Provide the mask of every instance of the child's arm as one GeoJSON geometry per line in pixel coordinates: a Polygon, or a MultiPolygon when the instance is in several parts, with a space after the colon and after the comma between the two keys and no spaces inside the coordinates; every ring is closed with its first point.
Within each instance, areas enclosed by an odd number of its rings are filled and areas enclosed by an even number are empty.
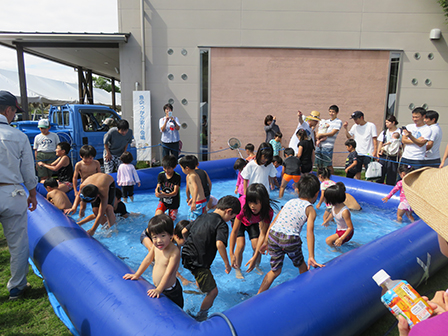
{"type": "Polygon", "coordinates": [[[334,243],[335,246],[341,246],[346,237],[353,231],[353,224],[351,220],[351,215],[350,211],[346,209],[346,210],[343,211],[342,216],[346,223],[348,227],[348,228],[342,236],[337,239],[336,240],[334,243]]]}
{"type": "Polygon", "coordinates": [[[244,195],[246,195],[246,191],[247,189],[249,180],[244,179],[243,185],[244,191],[244,195]]]}
{"type": "Polygon", "coordinates": [[[79,225],[82,225],[91,221],[95,219],[97,217],[93,214],[92,214],[88,216],[76,223],[79,225]]]}
{"type": "MultiPolygon", "coordinates": [[[[75,198],[75,200],[73,204],[71,209],[68,209],[63,212],[67,215],[70,215],[71,213],[75,213],[79,204],[81,201],[80,193],[78,193],[75,198]]],[[[80,188],[81,190],[82,185],[82,183],[80,188]]]]}
{"type": "MultiPolygon", "coordinates": [[[[106,197],[102,197],[99,206],[98,214],[97,215],[95,221],[93,225],[87,232],[90,236],[93,236],[95,233],[100,223],[100,219],[106,214],[106,209],[108,205],[107,203],[107,199],[106,197]]],[[[108,225],[112,225],[111,223],[108,225]]]]}
{"type": "Polygon", "coordinates": [[[310,266],[317,267],[323,267],[324,265],[319,264],[315,261],[314,252],[315,243],[314,228],[314,222],[316,217],[316,213],[313,207],[314,206],[308,206],[306,210],[307,220],[307,242],[309,255],[308,260],[308,268],[312,267],[310,266]]]}
{"type": "Polygon", "coordinates": [[[317,209],[319,209],[323,202],[324,198],[324,192],[326,191],[322,190],[321,191],[321,196],[319,201],[317,205],[316,206],[317,209]]]}
{"type": "Polygon", "coordinates": [[[95,173],[100,173],[101,171],[101,165],[99,161],[98,160],[94,160],[94,165],[95,163],[96,167],[95,173]]]}
{"type": "Polygon", "coordinates": [[[176,273],[178,269],[180,261],[180,254],[179,249],[175,248],[173,254],[172,252],[169,258],[168,263],[163,276],[158,285],[155,289],[151,289],[147,291],[147,295],[153,298],[155,297],[159,298],[161,293],[168,287],[168,282],[176,273]]]}
{"type": "Polygon", "coordinates": [[[330,224],[329,223],[334,217],[332,212],[330,212],[329,216],[327,218],[323,223],[323,224],[321,225],[326,227],[330,224]]]}
{"type": "Polygon", "coordinates": [[[396,192],[400,190],[400,186],[398,182],[386,197],[382,198],[382,201],[386,203],[396,192]]]}
{"type": "Polygon", "coordinates": [[[358,163],[357,160],[354,160],[352,164],[345,169],[345,171],[347,174],[349,170],[356,167],[358,163]]]}
{"type": "Polygon", "coordinates": [[[236,263],[236,258],[234,254],[235,246],[239,229],[242,224],[240,219],[239,219],[235,217],[235,218],[229,240],[229,248],[230,262],[232,267],[238,270],[241,266],[236,263]]]}
{"type": "Polygon", "coordinates": [[[208,173],[206,172],[205,172],[207,179],[207,184],[208,182],[210,193],[212,189],[212,183],[210,178],[209,177],[208,173]]]}
{"type": "Polygon", "coordinates": [[[188,201],[188,205],[189,205],[192,212],[196,210],[196,204],[198,193],[198,187],[197,182],[194,178],[190,177],[189,180],[188,184],[190,188],[191,196],[190,200],[188,201]]]}
{"type": "Polygon", "coordinates": [[[303,151],[303,146],[299,146],[298,148],[297,155],[296,155],[299,159],[302,155],[303,151]]]}
{"type": "Polygon", "coordinates": [[[138,280],[138,279],[150,265],[151,264],[154,257],[154,246],[153,246],[144,259],[140,265],[136,273],[132,274],[133,273],[128,273],[123,276],[123,279],[138,280]]]}
{"type": "Polygon", "coordinates": [[[72,179],[73,189],[76,196],[78,192],[77,189],[77,182],[80,171],[80,162],[79,162],[77,163],[76,163],[73,175],[73,181],[72,179]]]}
{"type": "Polygon", "coordinates": [[[60,157],[52,163],[50,164],[46,164],[41,161],[37,163],[40,166],[48,169],[53,171],[57,171],[61,168],[66,166],[68,164],[63,165],[63,158],[65,157],[60,157]]]}
{"type": "Polygon", "coordinates": [[[158,183],[155,190],[155,196],[158,198],[164,197],[162,196],[163,192],[160,191],[160,185],[161,187],[160,183],[158,183]]]}
{"type": "Polygon", "coordinates": [[[186,175],[186,196],[187,204],[189,204],[191,197],[189,186],[189,177],[190,176],[186,175]]]}
{"type": "Polygon", "coordinates": [[[133,172],[134,181],[136,182],[136,183],[139,188],[141,185],[140,179],[136,170],[134,166],[132,170],[133,172]]]}
{"type": "Polygon", "coordinates": [[[225,271],[228,275],[229,274],[231,270],[231,266],[228,259],[226,248],[223,242],[219,240],[217,240],[216,243],[217,248],[219,253],[221,257],[224,262],[225,266],[225,271]]]}
{"type": "Polygon", "coordinates": [[[444,155],[443,156],[441,160],[441,164],[440,164],[439,168],[443,168],[444,166],[445,161],[448,157],[448,144],[445,149],[444,155]]]}

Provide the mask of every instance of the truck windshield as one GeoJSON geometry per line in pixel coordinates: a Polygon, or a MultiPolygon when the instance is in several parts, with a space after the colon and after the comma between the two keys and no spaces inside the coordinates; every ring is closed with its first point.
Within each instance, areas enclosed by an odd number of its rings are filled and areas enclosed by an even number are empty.
{"type": "Polygon", "coordinates": [[[101,131],[105,132],[109,130],[109,128],[114,127],[119,119],[116,115],[110,112],[102,110],[80,110],[83,126],[84,132],[94,132],[101,131]]]}

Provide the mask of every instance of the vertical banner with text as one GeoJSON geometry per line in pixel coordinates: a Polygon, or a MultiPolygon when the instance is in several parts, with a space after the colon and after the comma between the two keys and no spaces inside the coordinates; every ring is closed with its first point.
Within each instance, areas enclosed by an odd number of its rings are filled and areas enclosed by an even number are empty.
{"type": "Polygon", "coordinates": [[[134,136],[136,144],[137,150],[137,161],[151,161],[152,156],[151,145],[151,112],[150,95],[150,91],[133,91],[133,105],[134,127],[134,136]]]}

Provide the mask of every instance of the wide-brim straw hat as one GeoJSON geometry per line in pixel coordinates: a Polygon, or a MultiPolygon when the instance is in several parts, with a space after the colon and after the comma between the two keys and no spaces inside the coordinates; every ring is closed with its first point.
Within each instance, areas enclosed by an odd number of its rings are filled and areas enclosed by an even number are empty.
{"type": "Polygon", "coordinates": [[[321,120],[320,116],[320,112],[316,111],[312,111],[309,116],[306,117],[306,120],[312,120],[319,121],[321,120]]]}
{"type": "Polygon", "coordinates": [[[405,176],[403,180],[403,186],[406,197],[411,207],[420,218],[448,242],[448,166],[440,169],[436,168],[423,168],[410,173],[405,176]]]}

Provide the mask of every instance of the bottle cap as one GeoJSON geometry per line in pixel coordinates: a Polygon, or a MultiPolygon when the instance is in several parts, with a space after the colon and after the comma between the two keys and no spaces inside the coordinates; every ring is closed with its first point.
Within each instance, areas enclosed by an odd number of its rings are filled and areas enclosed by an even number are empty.
{"type": "Polygon", "coordinates": [[[373,279],[377,284],[379,287],[383,283],[388,279],[390,279],[390,276],[382,269],[381,269],[372,277],[373,279]]]}

